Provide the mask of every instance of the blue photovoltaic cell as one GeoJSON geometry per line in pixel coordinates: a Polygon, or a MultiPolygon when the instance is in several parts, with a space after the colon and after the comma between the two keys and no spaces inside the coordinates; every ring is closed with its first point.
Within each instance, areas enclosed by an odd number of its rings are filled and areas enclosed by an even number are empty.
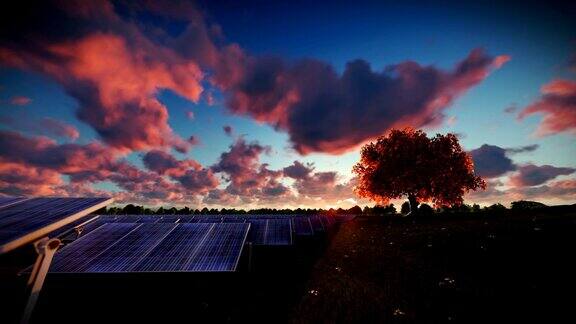
{"type": "Polygon", "coordinates": [[[116,215],[114,223],[138,223],[142,217],[141,215],[116,215]]]}
{"type": "Polygon", "coordinates": [[[222,223],[214,225],[213,229],[209,232],[206,238],[200,243],[200,247],[196,253],[192,256],[187,265],[186,270],[196,272],[212,272],[235,271],[245,242],[250,225],[242,223],[222,223]]]}
{"type": "Polygon", "coordinates": [[[183,216],[179,215],[163,215],[158,221],[158,223],[178,223],[181,218],[183,218],[183,216]]]}
{"type": "Polygon", "coordinates": [[[293,218],[294,232],[296,235],[313,235],[314,233],[312,226],[310,222],[309,217],[303,216],[301,217],[295,217],[293,218]]]}
{"type": "Polygon", "coordinates": [[[136,228],[142,224],[122,223],[108,223],[101,226],[89,234],[71,243],[55,254],[50,269],[51,272],[58,272],[71,273],[76,272],[96,257],[106,249],[136,228]]]}
{"type": "Polygon", "coordinates": [[[264,245],[292,245],[292,231],[290,219],[286,218],[281,219],[271,219],[267,220],[267,224],[265,240],[264,245]]]}
{"type": "Polygon", "coordinates": [[[179,223],[198,223],[198,218],[197,220],[196,216],[189,215],[185,215],[181,217],[180,218],[179,223]]]}
{"type": "Polygon", "coordinates": [[[71,223],[77,219],[70,217],[100,205],[104,205],[110,198],[32,198],[20,202],[0,209],[0,253],[26,243],[30,240],[36,239],[47,234],[46,231],[54,231],[63,226],[67,225],[66,222],[71,223]],[[57,225],[54,224],[61,221],[64,221],[57,225]]]}
{"type": "Polygon", "coordinates": [[[96,257],[92,259],[87,263],[76,269],[74,272],[86,272],[90,273],[111,272],[130,272],[140,262],[146,258],[147,254],[155,248],[177,225],[175,224],[156,224],[146,223],[140,225],[123,237],[112,244],[96,257]]]}
{"type": "Polygon", "coordinates": [[[161,216],[157,215],[142,215],[138,221],[140,223],[154,223],[158,222],[161,218],[161,216]]]}
{"type": "Polygon", "coordinates": [[[265,240],[267,227],[267,220],[263,219],[248,219],[248,221],[251,225],[249,234],[248,239],[249,242],[260,245],[265,244],[265,240]]]}
{"type": "Polygon", "coordinates": [[[222,218],[222,222],[229,223],[244,223],[246,219],[246,217],[240,216],[225,216],[222,218]]]}
{"type": "Polygon", "coordinates": [[[310,222],[314,231],[317,232],[322,232],[325,230],[319,215],[313,215],[309,217],[310,222]]]}
{"type": "Polygon", "coordinates": [[[193,224],[177,224],[177,227],[163,240],[137,265],[131,270],[134,272],[177,272],[186,271],[190,260],[198,251],[202,242],[206,237],[215,224],[205,223],[195,223],[193,224]]]}
{"type": "Polygon", "coordinates": [[[28,198],[20,197],[0,197],[0,208],[11,206],[23,201],[27,199],[28,198]]]}
{"type": "Polygon", "coordinates": [[[222,216],[208,215],[198,215],[194,217],[196,218],[199,223],[221,223],[222,221],[222,216]]]}
{"type": "Polygon", "coordinates": [[[325,215],[320,215],[320,219],[323,226],[326,229],[330,228],[332,224],[331,219],[333,217],[325,215]]]}

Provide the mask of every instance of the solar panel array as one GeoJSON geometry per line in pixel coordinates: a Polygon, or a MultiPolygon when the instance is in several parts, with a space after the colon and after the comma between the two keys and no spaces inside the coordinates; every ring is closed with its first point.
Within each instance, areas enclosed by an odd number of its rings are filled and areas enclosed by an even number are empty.
{"type": "Polygon", "coordinates": [[[82,225],[80,232],[84,235],[106,223],[177,223],[181,224],[190,223],[252,223],[248,241],[256,245],[291,245],[293,241],[292,236],[312,236],[317,233],[321,233],[332,227],[338,221],[337,217],[325,215],[257,215],[245,214],[243,215],[102,215],[96,220],[91,223],[82,225]]]}
{"type": "Polygon", "coordinates": [[[89,234],[70,244],[56,254],[50,271],[58,273],[112,273],[135,272],[212,272],[235,271],[250,227],[249,223],[198,223],[172,224],[164,223],[160,224],[142,223],[106,223],[89,234]]]}
{"type": "Polygon", "coordinates": [[[11,198],[5,197],[0,200],[0,253],[6,252],[28,243],[29,243],[80,219],[92,212],[103,207],[113,201],[109,198],[33,198],[29,199],[23,198],[11,198]]]}

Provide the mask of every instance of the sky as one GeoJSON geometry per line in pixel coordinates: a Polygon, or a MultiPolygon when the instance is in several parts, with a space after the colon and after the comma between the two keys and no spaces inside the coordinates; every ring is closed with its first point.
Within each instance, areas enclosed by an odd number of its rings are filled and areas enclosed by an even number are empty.
{"type": "Polygon", "coordinates": [[[352,167],[359,159],[359,148],[394,128],[412,127],[422,129],[430,135],[455,133],[474,160],[475,172],[488,183],[486,191],[467,193],[465,203],[489,204],[524,199],[562,205],[576,201],[576,9],[560,3],[477,1],[454,5],[447,2],[389,1],[308,2],[300,1],[173,1],[46,1],[36,5],[2,3],[0,25],[0,195],[53,196],[113,196],[118,203],[225,208],[344,208],[374,204],[355,195],[352,167]]]}

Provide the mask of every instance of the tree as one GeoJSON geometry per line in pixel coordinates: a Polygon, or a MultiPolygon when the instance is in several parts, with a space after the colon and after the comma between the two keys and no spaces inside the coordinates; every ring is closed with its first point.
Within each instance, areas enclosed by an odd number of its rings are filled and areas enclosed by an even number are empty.
{"type": "Polygon", "coordinates": [[[410,203],[406,201],[407,202],[404,202],[401,206],[401,213],[405,215],[409,213],[410,213],[410,203]]]}
{"type": "Polygon", "coordinates": [[[540,202],[532,201],[518,200],[520,201],[515,201],[511,203],[511,208],[515,210],[528,210],[542,208],[546,207],[548,206],[540,202]]]}
{"type": "Polygon", "coordinates": [[[426,215],[430,215],[434,214],[434,209],[429,205],[424,203],[420,205],[418,209],[419,209],[419,214],[426,215]]]}
{"type": "Polygon", "coordinates": [[[430,201],[437,205],[458,205],[463,203],[463,195],[469,191],[480,188],[485,189],[485,182],[479,177],[474,174],[472,157],[462,149],[456,136],[452,134],[443,135],[439,134],[430,139],[423,131],[408,128],[403,130],[392,130],[387,135],[379,137],[375,142],[364,145],[361,150],[361,160],[353,167],[353,171],[358,177],[358,184],[355,191],[362,197],[369,198],[381,204],[390,200],[407,196],[410,203],[410,214],[417,214],[417,207],[420,201],[430,201]]]}
{"type": "Polygon", "coordinates": [[[351,208],[347,210],[346,214],[357,215],[361,215],[362,213],[362,208],[356,205],[357,206],[351,207],[351,208]]]}

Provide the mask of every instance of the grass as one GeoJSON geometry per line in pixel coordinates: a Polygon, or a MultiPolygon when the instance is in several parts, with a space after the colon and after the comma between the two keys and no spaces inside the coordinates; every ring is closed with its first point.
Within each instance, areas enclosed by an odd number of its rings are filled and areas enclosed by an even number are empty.
{"type": "Polygon", "coordinates": [[[541,212],[509,212],[501,214],[468,214],[443,217],[431,217],[414,221],[377,217],[361,217],[342,226],[324,255],[314,267],[305,294],[293,313],[292,323],[432,323],[551,322],[575,322],[576,315],[572,310],[572,297],[576,292],[576,267],[572,261],[576,244],[576,212],[541,212]]]}

